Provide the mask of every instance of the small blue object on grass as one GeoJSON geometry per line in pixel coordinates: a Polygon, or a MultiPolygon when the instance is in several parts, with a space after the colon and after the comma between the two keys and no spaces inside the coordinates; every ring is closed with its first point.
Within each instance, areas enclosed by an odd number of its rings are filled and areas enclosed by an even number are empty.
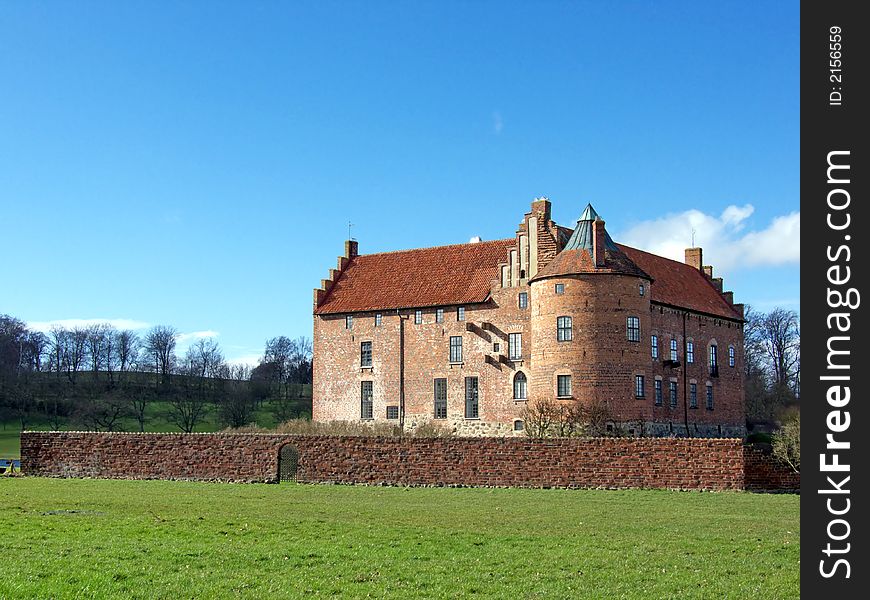
{"type": "Polygon", "coordinates": [[[20,471],[20,460],[16,459],[0,459],[0,473],[11,473],[15,471],[20,471]]]}

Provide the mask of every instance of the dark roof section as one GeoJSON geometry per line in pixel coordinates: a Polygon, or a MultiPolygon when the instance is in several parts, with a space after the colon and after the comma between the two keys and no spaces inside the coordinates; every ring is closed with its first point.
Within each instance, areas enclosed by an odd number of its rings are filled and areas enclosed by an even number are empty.
{"type": "Polygon", "coordinates": [[[492,281],[500,278],[499,263],[506,263],[508,249],[516,244],[515,238],[501,240],[398,251],[357,256],[351,259],[325,299],[315,310],[315,314],[328,314],[436,306],[471,304],[484,302],[490,293],[492,281]]]}
{"type": "MultiPolygon", "coordinates": [[[[589,202],[578,220],[570,238],[563,248],[563,250],[570,250],[583,249],[588,250],[591,254],[593,247],[593,221],[602,220],[589,202]]],[[[605,229],[605,250],[618,251],[618,248],[605,229]]]]}
{"type": "Polygon", "coordinates": [[[698,312],[734,320],[743,320],[712,283],[702,272],[687,264],[623,245],[618,243],[619,248],[639,267],[653,278],[651,289],[651,300],[657,302],[698,312]]]}

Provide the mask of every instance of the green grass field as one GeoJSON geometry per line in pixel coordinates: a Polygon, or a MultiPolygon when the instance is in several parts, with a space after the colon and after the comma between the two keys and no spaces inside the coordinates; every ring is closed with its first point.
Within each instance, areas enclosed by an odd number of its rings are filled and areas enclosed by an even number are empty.
{"type": "Polygon", "coordinates": [[[418,598],[795,598],[799,596],[799,496],[738,493],[417,488],[310,485],[241,485],[151,481],[60,480],[0,477],[0,554],[3,558],[0,598],[271,598],[320,596],[418,598]]]}

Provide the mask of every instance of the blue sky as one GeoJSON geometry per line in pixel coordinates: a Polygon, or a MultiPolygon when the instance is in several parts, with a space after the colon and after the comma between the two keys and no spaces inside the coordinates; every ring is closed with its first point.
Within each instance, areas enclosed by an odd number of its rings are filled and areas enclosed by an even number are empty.
{"type": "Polygon", "coordinates": [[[311,335],[311,292],[341,253],[349,220],[363,253],[512,236],[533,197],[549,196],[556,221],[569,226],[591,201],[617,241],[679,256],[696,229],[696,240],[737,299],[763,309],[799,307],[799,9],[798,2],[540,2],[349,2],[5,3],[0,7],[0,245],[4,259],[0,309],[36,325],[64,319],[125,319],[135,327],[169,323],[189,336],[216,336],[229,359],[254,360],[268,337],[311,335]]]}

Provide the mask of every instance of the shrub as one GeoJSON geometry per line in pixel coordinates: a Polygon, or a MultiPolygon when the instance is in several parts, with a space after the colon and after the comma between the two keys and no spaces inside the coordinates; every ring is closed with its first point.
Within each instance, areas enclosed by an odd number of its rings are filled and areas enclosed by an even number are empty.
{"type": "Polygon", "coordinates": [[[800,414],[796,412],[778,431],[773,434],[772,438],[773,454],[791,466],[795,472],[800,472],[800,414]]]}

